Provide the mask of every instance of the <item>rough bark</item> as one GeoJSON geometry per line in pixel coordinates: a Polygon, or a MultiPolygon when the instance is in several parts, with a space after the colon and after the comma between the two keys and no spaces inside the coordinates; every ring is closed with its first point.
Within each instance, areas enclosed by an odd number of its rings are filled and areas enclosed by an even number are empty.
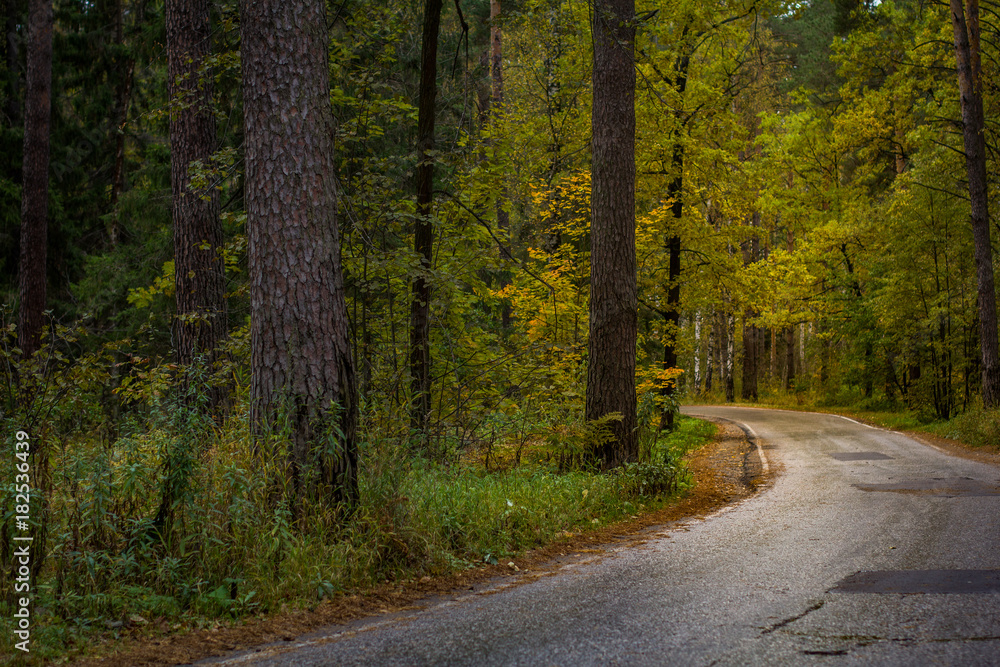
{"type": "Polygon", "coordinates": [[[981,355],[982,391],[984,406],[990,408],[1000,405],[1000,352],[998,348],[998,331],[988,203],[985,130],[982,90],[982,74],[980,48],[979,0],[967,0],[964,8],[961,0],[950,0],[950,4],[959,86],[967,173],[971,206],[970,216],[973,233],[975,258],[977,273],[981,355]]]}
{"type": "MultiPolygon", "coordinates": [[[[174,338],[177,361],[186,366],[200,359],[211,364],[218,346],[226,336],[227,327],[222,230],[218,190],[211,184],[205,188],[192,188],[189,170],[195,160],[208,167],[216,144],[215,120],[212,111],[212,75],[199,72],[210,55],[211,31],[208,0],[169,0],[166,4],[166,27],[168,66],[168,86],[171,102],[170,124],[172,207],[174,239],[176,313],[174,338]]],[[[212,403],[219,399],[219,391],[213,391],[212,403]]]]}
{"type": "Polygon", "coordinates": [[[412,287],[410,349],[411,399],[410,411],[411,428],[425,435],[429,426],[431,388],[430,330],[429,323],[431,288],[429,277],[433,256],[433,233],[432,216],[434,164],[431,156],[435,143],[435,108],[437,88],[437,50],[442,0],[426,0],[424,17],[421,62],[421,75],[418,105],[418,165],[416,170],[417,192],[417,216],[414,228],[414,249],[420,259],[420,272],[414,280],[412,287]]]}
{"type": "Polygon", "coordinates": [[[593,76],[590,331],[586,418],[593,420],[618,412],[623,418],[613,424],[614,441],[601,446],[594,454],[605,470],[637,458],[635,372],[637,323],[637,300],[634,202],[635,190],[634,30],[634,0],[599,0],[595,2],[592,25],[594,44],[593,76]]]}
{"type": "Polygon", "coordinates": [[[20,347],[25,358],[32,356],[40,344],[40,337],[44,329],[44,313],[46,302],[47,223],[50,145],[53,10],[52,0],[32,0],[29,5],[29,19],[27,49],[25,116],[22,204],[19,268],[19,288],[20,304],[18,330],[20,347]]]}
{"type": "Polygon", "coordinates": [[[273,431],[279,416],[291,442],[289,468],[296,493],[309,488],[337,502],[353,503],[357,500],[356,391],[348,334],[348,323],[337,220],[334,148],[335,125],[330,104],[325,3],[321,0],[269,1],[242,0],[240,5],[246,149],[245,174],[251,299],[251,422],[257,436],[273,431]]]}

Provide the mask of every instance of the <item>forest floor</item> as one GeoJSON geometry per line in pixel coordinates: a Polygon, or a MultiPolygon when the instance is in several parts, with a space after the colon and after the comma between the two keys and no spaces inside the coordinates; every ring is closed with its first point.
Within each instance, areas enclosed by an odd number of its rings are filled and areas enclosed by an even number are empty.
{"type": "Polygon", "coordinates": [[[561,567],[583,553],[591,554],[626,542],[641,543],[646,529],[677,523],[708,515],[729,504],[745,499],[771,483],[776,472],[773,463],[767,475],[763,471],[756,446],[748,441],[740,429],[729,423],[720,423],[716,438],[688,457],[687,464],[696,482],[694,487],[674,504],[627,521],[577,533],[563,533],[560,540],[503,563],[458,572],[445,576],[385,584],[362,594],[348,595],[325,601],[309,609],[284,611],[265,617],[252,617],[228,624],[221,623],[199,630],[172,628],[165,623],[154,623],[129,629],[130,635],[94,648],[91,655],[73,662],[77,666],[171,665],[185,663],[271,642],[288,641],[321,627],[342,624],[364,617],[408,609],[418,609],[435,597],[452,592],[493,588],[499,581],[510,579],[512,585],[527,583],[561,567]]]}

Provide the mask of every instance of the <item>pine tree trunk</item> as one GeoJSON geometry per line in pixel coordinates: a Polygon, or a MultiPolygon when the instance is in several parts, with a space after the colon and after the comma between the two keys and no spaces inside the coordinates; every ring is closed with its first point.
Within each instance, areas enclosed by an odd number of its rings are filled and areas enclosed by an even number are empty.
{"type": "Polygon", "coordinates": [[[20,99],[20,63],[17,34],[18,17],[16,0],[4,0],[4,31],[5,59],[7,76],[4,109],[11,127],[18,127],[22,121],[20,99]]]}
{"type": "Polygon", "coordinates": [[[793,326],[785,329],[785,364],[784,385],[785,391],[790,391],[794,383],[795,375],[795,339],[793,326]]]}
{"type": "MultiPolygon", "coordinates": [[[[667,305],[665,317],[665,337],[663,365],[665,370],[677,367],[677,338],[679,331],[680,306],[681,256],[682,241],[679,233],[683,212],[683,187],[684,147],[680,139],[680,129],[675,127],[672,159],[673,177],[667,187],[667,196],[671,201],[671,216],[674,227],[668,234],[665,243],[668,256],[667,305]]],[[[688,76],[689,57],[685,55],[677,58],[674,67],[674,87],[682,100],[684,95],[688,76]]],[[[673,411],[668,408],[663,413],[661,419],[661,428],[668,431],[673,429],[673,411]]],[[[662,391],[669,400],[677,391],[676,381],[664,387],[662,391]]],[[[675,113],[679,124],[680,111],[675,113]]]]}
{"type": "MultiPolygon", "coordinates": [[[[758,379],[762,348],[761,339],[764,333],[755,325],[747,322],[759,314],[754,309],[748,308],[744,312],[743,337],[743,369],[741,393],[741,399],[756,401],[758,397],[758,379]]],[[[758,236],[754,236],[741,244],[742,248],[744,266],[749,266],[757,261],[760,255],[758,236]]],[[[752,214],[751,225],[755,228],[759,226],[760,212],[752,214]]]]}
{"type": "Polygon", "coordinates": [[[705,393],[708,394],[712,391],[714,370],[716,366],[718,329],[717,321],[719,316],[714,311],[711,315],[708,337],[706,360],[706,364],[704,388],[705,393]]]}
{"type": "Polygon", "coordinates": [[[433,229],[432,220],[434,163],[431,155],[435,144],[435,107],[437,87],[437,58],[438,38],[442,0],[427,0],[424,14],[421,65],[421,76],[418,105],[418,165],[416,170],[417,190],[417,217],[414,228],[414,249],[420,259],[421,271],[414,280],[412,287],[410,353],[411,395],[410,417],[412,429],[421,433],[426,447],[431,407],[430,342],[430,311],[431,289],[429,278],[433,257],[433,229]]]}
{"type": "Polygon", "coordinates": [[[334,144],[335,126],[330,100],[326,4],[321,0],[243,0],[240,5],[246,149],[246,193],[251,299],[251,423],[257,437],[274,431],[279,422],[290,431],[290,475],[297,496],[308,490],[333,501],[351,504],[357,500],[357,402],[344,285],[340,262],[334,144]]]}
{"type": "MultiPolygon", "coordinates": [[[[219,194],[213,182],[202,188],[192,188],[189,170],[195,160],[208,168],[216,143],[215,119],[212,110],[212,74],[200,71],[211,51],[210,0],[169,0],[166,4],[166,25],[168,68],[168,85],[171,103],[170,123],[172,212],[174,232],[176,320],[173,328],[177,361],[186,367],[200,358],[210,366],[215,361],[215,352],[227,332],[223,246],[219,194]]],[[[214,406],[222,396],[220,391],[212,390],[211,402],[214,406]]]]}
{"type": "Polygon", "coordinates": [[[700,311],[696,311],[694,319],[694,338],[693,371],[693,385],[692,389],[694,394],[697,395],[701,393],[701,331],[702,317],[700,311]]]}
{"type": "MultiPolygon", "coordinates": [[[[134,80],[134,58],[128,57],[120,63],[124,71],[116,96],[115,109],[112,119],[112,135],[115,141],[115,157],[109,201],[111,212],[107,229],[109,246],[116,247],[120,238],[119,212],[115,210],[125,183],[125,128],[128,118],[128,111],[131,100],[134,80]]],[[[125,48],[124,31],[125,9],[123,0],[117,0],[115,12],[115,31],[116,47],[125,48]]]]}
{"type": "Polygon", "coordinates": [[[735,401],[735,386],[733,369],[734,365],[735,343],[735,316],[731,313],[726,313],[725,317],[726,331],[726,351],[724,363],[725,373],[725,387],[726,401],[731,403],[735,401]]]}
{"type": "MultiPolygon", "coordinates": [[[[491,36],[490,59],[491,92],[490,109],[495,123],[503,118],[504,111],[504,92],[502,58],[502,33],[500,28],[501,4],[500,0],[490,0],[490,28],[491,36]]],[[[496,205],[496,216],[499,238],[509,244],[510,232],[510,217],[505,207],[508,197],[507,186],[503,184],[496,205]]],[[[505,337],[509,332],[512,321],[512,306],[509,299],[503,299],[501,305],[501,332],[505,337]]],[[[501,269],[498,282],[501,290],[512,284],[509,270],[501,269]]],[[[501,261],[507,261],[501,249],[500,254],[501,261]]]]}
{"type": "Polygon", "coordinates": [[[638,302],[637,298],[634,201],[635,191],[635,113],[634,106],[635,74],[633,56],[634,34],[634,0],[597,0],[593,15],[594,62],[593,73],[590,330],[586,419],[595,420],[612,413],[622,414],[622,420],[613,424],[614,441],[601,446],[595,455],[605,470],[637,458],[635,373],[638,302]]]}
{"type": "Polygon", "coordinates": [[[982,390],[984,407],[991,408],[1000,405],[1000,352],[998,348],[998,335],[996,301],[990,236],[984,114],[983,108],[979,13],[978,0],[967,0],[968,12],[963,7],[962,0],[950,0],[950,5],[960,92],[964,142],[971,209],[971,216],[977,273],[981,355],[982,359],[982,390]]]}
{"type": "Polygon", "coordinates": [[[21,232],[20,241],[19,286],[20,306],[18,327],[19,343],[24,359],[32,356],[39,347],[44,327],[44,313],[46,305],[47,263],[47,231],[51,106],[53,7],[52,0],[30,0],[27,51],[25,114],[21,232]]]}

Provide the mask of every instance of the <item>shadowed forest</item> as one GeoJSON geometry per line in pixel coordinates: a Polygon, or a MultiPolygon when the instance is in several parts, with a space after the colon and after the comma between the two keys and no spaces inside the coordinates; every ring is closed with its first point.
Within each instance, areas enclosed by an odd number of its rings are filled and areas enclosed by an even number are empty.
{"type": "Polygon", "coordinates": [[[981,446],[1000,439],[1000,383],[993,242],[997,208],[1000,6],[991,0],[724,0],[720,2],[605,0],[212,1],[206,0],[5,0],[0,89],[0,406],[5,444],[0,471],[0,652],[31,663],[78,655],[109,639],[194,628],[318,604],[384,584],[501,562],[556,539],[664,507],[694,485],[683,458],[713,436],[715,426],[680,416],[681,403],[727,402],[864,411],[981,446]],[[17,633],[21,608],[30,608],[30,654],[17,633]],[[30,564],[16,550],[31,541],[30,564]]]}

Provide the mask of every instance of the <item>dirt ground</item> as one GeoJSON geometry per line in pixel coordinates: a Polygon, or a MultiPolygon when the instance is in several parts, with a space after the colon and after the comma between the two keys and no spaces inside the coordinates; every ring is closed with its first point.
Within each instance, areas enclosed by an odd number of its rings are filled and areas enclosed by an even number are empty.
{"type": "Polygon", "coordinates": [[[171,634],[167,625],[150,624],[125,630],[134,634],[98,647],[97,655],[71,663],[77,666],[173,665],[186,663],[236,650],[278,641],[288,641],[324,626],[344,624],[364,617],[425,606],[420,602],[447,593],[495,586],[506,577],[514,586],[554,572],[583,553],[591,555],[625,542],[639,544],[652,527],[663,527],[710,514],[726,505],[747,498],[771,482],[777,470],[773,461],[769,467],[762,466],[756,444],[749,441],[741,430],[729,423],[720,422],[717,439],[691,456],[688,465],[696,480],[696,486],[676,504],[630,521],[583,533],[567,534],[559,541],[532,551],[512,561],[435,578],[425,577],[418,581],[387,584],[362,595],[344,596],[323,602],[310,610],[287,611],[262,618],[249,618],[238,624],[171,634]]]}

